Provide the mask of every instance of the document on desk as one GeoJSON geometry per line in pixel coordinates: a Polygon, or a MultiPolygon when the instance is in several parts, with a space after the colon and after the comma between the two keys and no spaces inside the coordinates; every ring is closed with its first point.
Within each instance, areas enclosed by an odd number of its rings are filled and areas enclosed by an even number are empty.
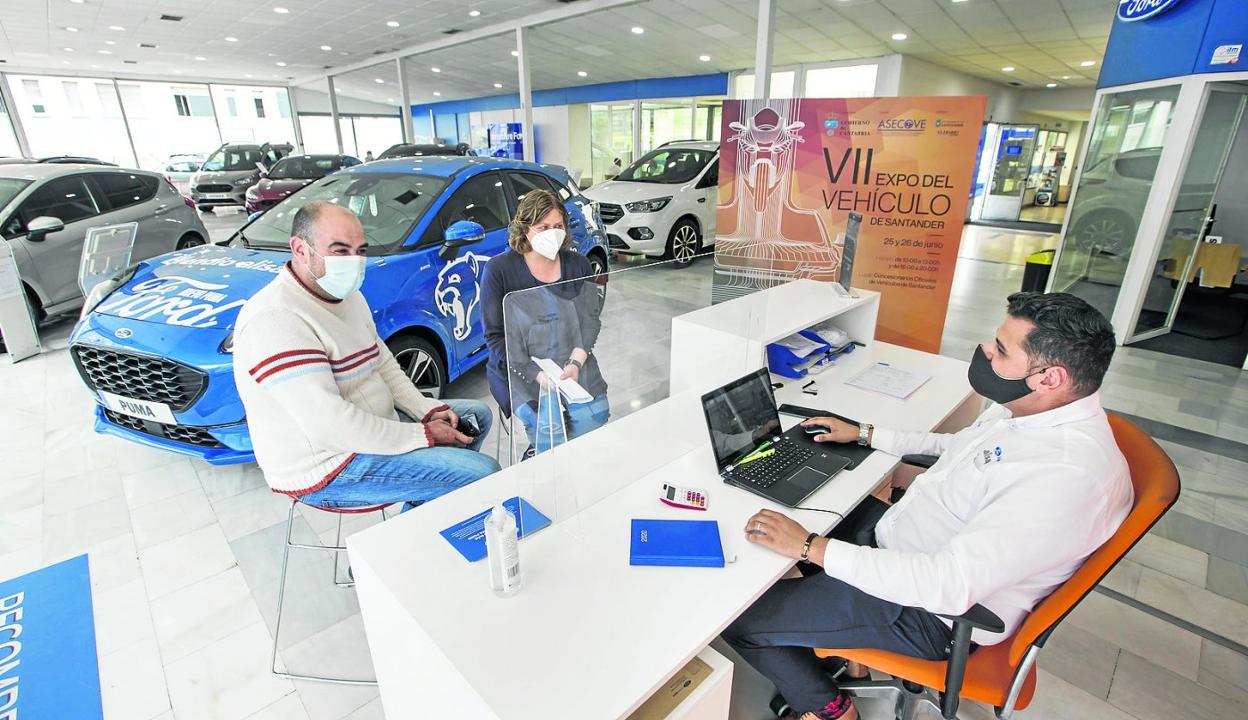
{"type": "Polygon", "coordinates": [[[877,362],[848,380],[845,384],[899,399],[906,399],[930,379],[929,375],[914,372],[895,367],[885,363],[877,362]]]}
{"type": "MultiPolygon", "coordinates": [[[[444,539],[471,563],[487,557],[484,524],[493,508],[489,508],[440,532],[444,539]]],[[[503,506],[517,518],[518,537],[522,538],[546,527],[551,523],[550,519],[517,495],[503,502],[503,506]]]]}
{"type": "Polygon", "coordinates": [[[545,373],[547,378],[554,383],[556,387],[567,402],[574,404],[581,404],[591,402],[594,398],[577,382],[569,378],[560,379],[563,371],[552,359],[531,357],[534,363],[545,373]]]}

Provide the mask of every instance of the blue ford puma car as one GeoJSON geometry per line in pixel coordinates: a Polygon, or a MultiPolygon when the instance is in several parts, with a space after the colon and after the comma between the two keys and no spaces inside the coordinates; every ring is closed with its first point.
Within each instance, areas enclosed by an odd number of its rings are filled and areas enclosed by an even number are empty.
{"type": "Polygon", "coordinates": [[[437,397],[451,381],[486,359],[487,353],[479,306],[480,284],[488,258],[507,250],[507,226],[520,197],[536,188],[554,190],[565,200],[576,249],[586,254],[597,272],[607,270],[606,241],[592,203],[578,192],[563,168],[516,161],[467,157],[423,157],[381,161],[352,167],[314,182],[249,222],[224,243],[161,255],[133,266],[93,291],[70,341],[72,357],[83,380],[97,396],[96,430],[157,448],[196,456],[215,464],[251,461],[254,455],[232,374],[232,327],[243,303],[282,270],[290,255],[288,243],[293,216],[304,202],[320,199],[335,201],[360,216],[369,244],[367,270],[362,290],[372,308],[377,330],[419,390],[437,397]]]}

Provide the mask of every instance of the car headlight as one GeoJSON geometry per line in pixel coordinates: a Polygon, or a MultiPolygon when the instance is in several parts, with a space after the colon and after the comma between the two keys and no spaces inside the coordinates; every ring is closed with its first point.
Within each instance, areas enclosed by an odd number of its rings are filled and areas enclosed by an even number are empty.
{"type": "Polygon", "coordinates": [[[234,333],[232,329],[231,331],[219,346],[219,352],[226,354],[232,354],[233,350],[234,333]]]}
{"type": "Polygon", "coordinates": [[[129,282],[134,277],[141,264],[135,264],[111,278],[97,284],[86,297],[80,316],[80,320],[89,314],[105,299],[116,290],[129,282]]]}
{"type": "Polygon", "coordinates": [[[626,208],[629,212],[642,213],[656,212],[663,209],[673,198],[669,197],[656,198],[648,200],[634,202],[626,204],[626,208]]]}
{"type": "Polygon", "coordinates": [[[233,185],[237,186],[241,186],[253,184],[256,182],[256,178],[251,176],[241,178],[233,182],[233,185]]]}

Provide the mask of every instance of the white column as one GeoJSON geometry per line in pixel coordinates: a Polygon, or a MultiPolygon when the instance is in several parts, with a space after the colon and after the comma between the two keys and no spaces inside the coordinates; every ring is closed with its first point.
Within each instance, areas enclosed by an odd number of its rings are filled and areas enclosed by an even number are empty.
{"type": "Polygon", "coordinates": [[[23,126],[9,87],[7,76],[0,72],[0,96],[7,111],[20,152],[25,157],[33,157],[23,126]]]}
{"type": "MultiPolygon", "coordinates": [[[[306,153],[301,126],[299,118],[298,106],[295,94],[295,86],[287,86],[288,104],[292,118],[292,123],[295,139],[296,150],[300,153],[306,153]]],[[[216,117],[215,114],[215,102],[214,105],[214,121],[216,117]]]]}
{"type": "Polygon", "coordinates": [[[697,103],[696,96],[690,99],[691,124],[690,127],[690,139],[695,139],[699,140],[704,139],[697,136],[696,122],[697,124],[697,103]]]}
{"type": "MultiPolygon", "coordinates": [[[[118,103],[123,125],[134,159],[134,167],[139,168],[139,160],[137,154],[137,149],[135,145],[122,99],[116,79],[113,79],[112,82],[118,103]]],[[[210,105],[211,103],[211,90],[210,92],[210,105]]],[[[214,119],[215,117],[215,109],[214,111],[214,119]]]]}
{"type": "Polygon", "coordinates": [[[525,27],[516,27],[516,44],[518,55],[517,59],[519,80],[519,90],[521,107],[524,151],[524,160],[529,161],[534,161],[536,148],[533,121],[532,94],[530,69],[525,50],[525,27]]]}
{"type": "Polygon", "coordinates": [[[410,98],[410,90],[404,62],[404,58],[396,58],[395,62],[398,75],[400,92],[402,136],[405,143],[414,143],[414,130],[410,98]]]}
{"type": "Polygon", "coordinates": [[[633,153],[632,162],[637,161],[642,156],[641,141],[641,122],[642,118],[641,105],[641,99],[633,100],[633,153]]]}
{"type": "Polygon", "coordinates": [[[339,154],[344,154],[344,144],[339,119],[337,100],[333,76],[327,76],[328,94],[331,113],[331,117],[339,154]]]}
{"type": "Polygon", "coordinates": [[[765,101],[770,99],[770,87],[774,34],[773,29],[775,17],[775,0],[759,0],[756,46],[755,71],[755,96],[765,101]]]}

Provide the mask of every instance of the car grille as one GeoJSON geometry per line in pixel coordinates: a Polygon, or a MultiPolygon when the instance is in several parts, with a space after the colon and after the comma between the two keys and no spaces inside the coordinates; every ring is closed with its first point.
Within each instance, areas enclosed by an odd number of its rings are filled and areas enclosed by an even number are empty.
{"type": "Polygon", "coordinates": [[[233,186],[226,184],[202,184],[195,187],[195,191],[201,193],[227,193],[233,191],[233,186]]]}
{"type": "Polygon", "coordinates": [[[599,206],[600,217],[606,225],[613,224],[622,218],[624,214],[624,210],[622,206],[616,204],[602,203],[599,206]]]}
{"type": "Polygon", "coordinates": [[[171,426],[118,413],[108,409],[104,409],[104,415],[111,422],[122,427],[151,436],[201,447],[214,448],[225,448],[223,444],[205,430],[201,428],[182,426],[171,426]]]}
{"type": "Polygon", "coordinates": [[[607,236],[609,248],[618,249],[629,249],[629,245],[620,237],[614,234],[608,234],[607,236]]]}
{"type": "Polygon", "coordinates": [[[200,370],[162,358],[150,357],[85,345],[77,345],[73,347],[75,361],[82,376],[94,389],[140,400],[167,404],[173,412],[184,412],[202,395],[207,385],[207,374],[200,370]]]}

